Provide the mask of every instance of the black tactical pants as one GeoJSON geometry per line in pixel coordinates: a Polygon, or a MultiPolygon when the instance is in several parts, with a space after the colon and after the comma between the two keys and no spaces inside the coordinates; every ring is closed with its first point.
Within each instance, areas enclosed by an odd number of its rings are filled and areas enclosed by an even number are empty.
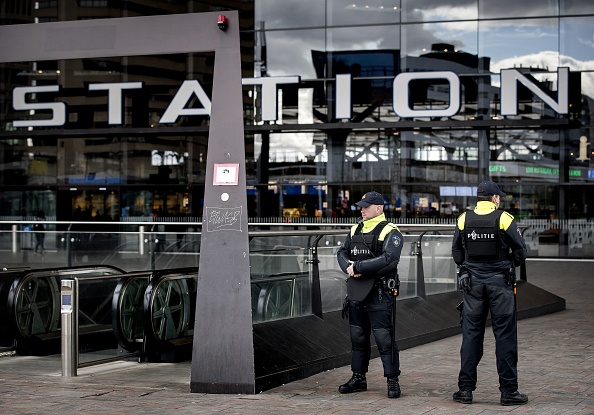
{"type": "Polygon", "coordinates": [[[377,285],[363,301],[350,301],[349,308],[350,335],[352,347],[352,362],[351,367],[352,371],[364,373],[368,371],[371,349],[370,337],[372,330],[383,366],[385,377],[396,377],[400,376],[399,353],[398,347],[394,343],[395,351],[394,362],[391,361],[391,351],[392,343],[391,339],[392,321],[392,297],[388,291],[381,290],[381,300],[377,285]]]}
{"type": "Polygon", "coordinates": [[[492,328],[495,338],[497,368],[501,392],[514,392],[518,389],[517,372],[517,338],[515,308],[513,289],[512,285],[507,285],[503,274],[487,277],[478,277],[472,276],[472,287],[470,292],[464,295],[463,322],[462,326],[463,338],[460,352],[461,358],[461,368],[458,379],[459,390],[475,390],[477,382],[477,367],[483,355],[483,345],[487,315],[491,311],[492,328]]]}

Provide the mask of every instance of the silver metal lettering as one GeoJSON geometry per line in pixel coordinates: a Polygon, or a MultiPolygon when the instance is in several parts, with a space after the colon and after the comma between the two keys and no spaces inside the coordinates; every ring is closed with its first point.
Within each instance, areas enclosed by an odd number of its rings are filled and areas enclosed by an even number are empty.
{"type": "Polygon", "coordinates": [[[66,121],[66,105],[62,102],[49,102],[27,103],[25,99],[27,94],[50,92],[56,92],[60,91],[60,85],[48,85],[46,86],[16,87],[13,91],[13,108],[18,111],[21,110],[33,111],[42,110],[49,110],[52,114],[50,119],[26,120],[17,120],[13,121],[13,127],[19,127],[54,126],[63,126],[66,121]]]}
{"type": "Polygon", "coordinates": [[[460,79],[454,72],[448,71],[438,71],[434,72],[420,72],[400,73],[394,78],[393,85],[393,108],[395,113],[399,116],[404,118],[421,117],[450,117],[456,115],[460,108],[460,79]],[[411,109],[408,104],[409,100],[409,83],[413,80],[419,80],[422,79],[444,79],[448,81],[449,85],[449,107],[444,109],[416,110],[411,109]]]}
{"type": "Polygon", "coordinates": [[[170,123],[175,123],[180,116],[199,115],[210,115],[211,106],[211,102],[205,91],[197,80],[185,80],[182,84],[168,107],[159,121],[159,124],[170,123]],[[184,108],[193,95],[195,95],[203,106],[203,108],[184,108]]]}
{"type": "Polygon", "coordinates": [[[277,120],[277,85],[282,84],[296,84],[300,82],[300,76],[289,76],[285,77],[272,77],[246,78],[242,79],[242,85],[261,85],[261,109],[262,121],[273,121],[277,120]]]}
{"type": "Polygon", "coordinates": [[[346,119],[350,120],[352,111],[351,96],[351,74],[336,74],[335,113],[336,119],[346,119]]]}
{"type": "Polygon", "coordinates": [[[568,114],[569,110],[569,68],[565,67],[558,67],[558,73],[557,102],[547,92],[542,90],[540,86],[536,85],[533,81],[516,69],[501,69],[501,115],[518,115],[517,82],[521,83],[559,114],[568,114]]]}
{"type": "Polygon", "coordinates": [[[123,109],[122,102],[122,90],[127,89],[142,89],[144,83],[140,82],[123,82],[119,83],[105,83],[89,84],[88,90],[91,91],[108,90],[108,125],[122,125],[122,120],[123,109]]]}
{"type": "MultiPolygon", "coordinates": [[[[393,108],[395,113],[402,118],[419,117],[450,117],[456,115],[460,108],[461,99],[460,80],[455,73],[448,71],[414,72],[398,74],[393,81],[393,108]],[[409,85],[412,80],[445,79],[449,84],[449,106],[444,109],[435,109],[415,110],[408,107],[409,85]]],[[[569,106],[569,68],[558,68],[557,101],[532,80],[515,69],[501,69],[501,115],[517,115],[518,105],[517,82],[521,83],[559,114],[567,114],[569,106]]],[[[15,111],[24,111],[49,110],[52,114],[50,119],[18,120],[13,121],[14,127],[30,127],[63,126],[66,122],[66,104],[62,102],[45,102],[27,103],[25,97],[29,94],[60,91],[60,85],[47,85],[43,86],[14,87],[12,105],[15,111]]],[[[211,102],[208,96],[197,80],[186,80],[181,85],[159,121],[160,124],[173,124],[182,116],[210,116],[211,102]],[[200,102],[203,108],[185,108],[188,103],[195,96],[200,102]]],[[[262,121],[278,121],[278,84],[297,84],[301,81],[299,76],[244,78],[241,84],[261,86],[260,108],[262,121]]],[[[89,84],[89,91],[108,90],[108,121],[110,125],[122,125],[122,91],[126,89],[142,89],[142,82],[123,82],[119,83],[89,84]]],[[[350,74],[338,74],[336,78],[336,89],[335,93],[336,105],[335,115],[337,119],[350,119],[352,114],[351,83],[352,79],[350,74]]]]}

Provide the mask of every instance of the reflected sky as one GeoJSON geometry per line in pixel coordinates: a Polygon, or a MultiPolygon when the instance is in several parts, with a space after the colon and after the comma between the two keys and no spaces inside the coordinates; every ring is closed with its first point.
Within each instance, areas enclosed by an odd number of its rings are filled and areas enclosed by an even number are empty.
{"type": "MultiPolygon", "coordinates": [[[[342,0],[256,0],[257,20],[266,19],[266,28],[309,27],[315,26],[319,28],[307,30],[273,30],[266,33],[268,74],[272,76],[298,75],[305,79],[315,79],[316,75],[310,51],[385,50],[401,50],[402,70],[407,70],[407,57],[419,57],[431,51],[432,45],[441,43],[454,45],[454,49],[491,60],[489,70],[498,75],[501,69],[520,67],[540,68],[552,72],[541,76],[555,80],[558,66],[568,67],[572,70],[594,70],[594,20],[593,16],[577,17],[560,17],[559,13],[594,13],[594,0],[544,0],[540,2],[524,2],[516,0],[407,0],[382,2],[393,8],[390,13],[378,11],[379,1],[366,2],[373,10],[363,11],[357,2],[342,0]],[[331,27],[331,25],[352,25],[357,27],[331,27]],[[349,10],[349,5],[358,6],[349,10]]],[[[594,73],[583,73],[582,78],[582,92],[594,98],[594,73]]],[[[499,76],[493,76],[493,86],[499,85],[499,76]]],[[[419,60],[408,59],[411,65],[419,64],[419,60]]],[[[437,65],[439,70],[444,70],[443,65],[437,65]]],[[[460,67],[452,70],[460,73],[460,67]]]]}
{"type": "Polygon", "coordinates": [[[478,16],[478,9],[477,0],[402,0],[402,22],[422,22],[446,20],[446,21],[457,20],[476,19],[478,16]]]}
{"type": "Polygon", "coordinates": [[[558,0],[521,1],[517,0],[479,0],[479,18],[483,19],[488,18],[503,18],[523,16],[525,17],[544,16],[557,16],[559,11],[559,5],[558,0]]]}

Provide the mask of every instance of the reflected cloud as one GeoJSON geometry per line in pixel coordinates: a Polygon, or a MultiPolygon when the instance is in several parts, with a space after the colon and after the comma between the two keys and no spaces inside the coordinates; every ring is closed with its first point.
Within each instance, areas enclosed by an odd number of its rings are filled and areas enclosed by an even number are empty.
{"type": "MultiPolygon", "coordinates": [[[[457,5],[453,7],[449,6],[438,6],[422,10],[417,8],[413,9],[413,13],[422,16],[421,20],[425,21],[440,20],[467,20],[476,19],[477,13],[475,8],[457,5]]],[[[459,22],[456,24],[464,24],[464,22],[459,22]]]]}
{"type": "MultiPolygon", "coordinates": [[[[537,68],[546,69],[552,72],[556,72],[558,67],[568,67],[573,71],[585,71],[594,66],[594,60],[585,61],[581,61],[569,56],[560,55],[554,51],[545,51],[521,56],[516,56],[491,63],[490,70],[493,73],[499,74],[501,69],[516,68],[537,68]]],[[[594,73],[590,72],[582,72],[582,94],[589,96],[594,98],[594,73]]],[[[543,79],[543,77],[551,77],[550,73],[540,75],[532,74],[538,79],[543,79]]],[[[494,86],[499,86],[499,78],[496,76],[496,82],[492,82],[494,86]]]]}

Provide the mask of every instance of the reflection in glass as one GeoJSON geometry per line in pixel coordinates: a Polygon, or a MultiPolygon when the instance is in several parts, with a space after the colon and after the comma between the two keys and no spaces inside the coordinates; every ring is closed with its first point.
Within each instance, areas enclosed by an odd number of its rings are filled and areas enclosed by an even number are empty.
{"type": "Polygon", "coordinates": [[[342,28],[328,29],[327,50],[331,51],[352,50],[356,51],[367,50],[400,49],[400,43],[399,26],[370,26],[368,27],[361,27],[354,30],[351,28],[342,28]]]}
{"type": "Polygon", "coordinates": [[[400,0],[367,0],[361,3],[353,0],[328,0],[328,18],[327,24],[331,26],[340,25],[373,25],[389,23],[400,23],[400,0]]]}
{"type": "Polygon", "coordinates": [[[476,177],[478,166],[478,137],[476,131],[464,131],[436,130],[431,132],[403,131],[400,135],[401,177],[408,182],[431,182],[435,181],[467,183],[476,177]]]}
{"type": "Polygon", "coordinates": [[[460,73],[476,72],[476,68],[484,66],[477,58],[477,41],[476,36],[477,22],[466,22],[462,23],[437,23],[402,26],[402,71],[423,71],[448,70],[460,73]]]}
{"type": "Polygon", "coordinates": [[[311,30],[277,31],[268,31],[265,33],[266,43],[266,51],[265,64],[268,76],[281,76],[298,75],[306,79],[316,77],[311,55],[312,50],[325,50],[325,31],[322,29],[313,29],[311,30]]]}
{"type": "Polygon", "coordinates": [[[402,22],[409,22],[447,21],[458,20],[470,20],[478,18],[478,9],[477,0],[402,0],[402,22]]]}
{"type": "Polygon", "coordinates": [[[323,1],[315,0],[255,0],[255,10],[256,30],[284,28],[305,27],[319,27],[324,25],[325,21],[325,10],[323,1]]]}
{"type": "MultiPolygon", "coordinates": [[[[6,64],[6,70],[16,76],[8,87],[27,86],[60,86],[58,92],[25,93],[25,103],[44,103],[44,108],[36,110],[13,110],[12,96],[9,103],[7,119],[19,121],[21,129],[29,126],[42,127],[41,123],[50,120],[60,121],[55,112],[50,111],[49,104],[56,103],[65,107],[63,128],[72,129],[119,127],[163,127],[165,123],[162,119],[177,93],[184,87],[190,91],[190,97],[181,108],[204,108],[205,104],[198,97],[196,90],[200,88],[207,96],[211,95],[213,74],[214,53],[193,53],[150,56],[114,57],[6,64]],[[185,86],[184,81],[198,80],[200,85],[194,88],[192,81],[185,86]]],[[[206,115],[179,116],[172,121],[178,126],[197,126],[209,123],[206,115]]]]}
{"type": "Polygon", "coordinates": [[[590,0],[560,0],[561,15],[578,14],[594,14],[594,3],[590,0]]]}
{"type": "MultiPolygon", "coordinates": [[[[572,70],[594,70],[594,64],[593,43],[594,35],[594,27],[592,23],[592,17],[577,17],[575,18],[564,18],[560,19],[560,46],[561,62],[559,66],[568,67],[572,70]]],[[[593,96],[594,92],[590,84],[589,91],[582,92],[593,96]]]]}
{"type": "Polygon", "coordinates": [[[559,60],[558,44],[559,40],[557,19],[525,19],[523,20],[491,21],[479,21],[479,44],[478,50],[479,56],[491,58],[491,72],[499,73],[500,69],[519,67],[530,68],[537,70],[545,70],[556,71],[559,60]],[[523,41],[517,41],[520,36],[523,41]]]}
{"type": "Polygon", "coordinates": [[[13,185],[48,185],[56,183],[57,156],[56,139],[45,137],[35,137],[33,138],[27,138],[5,139],[0,140],[0,161],[3,165],[2,174],[0,174],[0,184],[13,185]]]}
{"type": "Polygon", "coordinates": [[[540,16],[557,16],[559,11],[558,0],[544,0],[537,2],[532,2],[513,0],[500,0],[496,1],[484,0],[479,0],[479,18],[483,19],[494,18],[503,18],[523,16],[529,17],[540,16]]]}

